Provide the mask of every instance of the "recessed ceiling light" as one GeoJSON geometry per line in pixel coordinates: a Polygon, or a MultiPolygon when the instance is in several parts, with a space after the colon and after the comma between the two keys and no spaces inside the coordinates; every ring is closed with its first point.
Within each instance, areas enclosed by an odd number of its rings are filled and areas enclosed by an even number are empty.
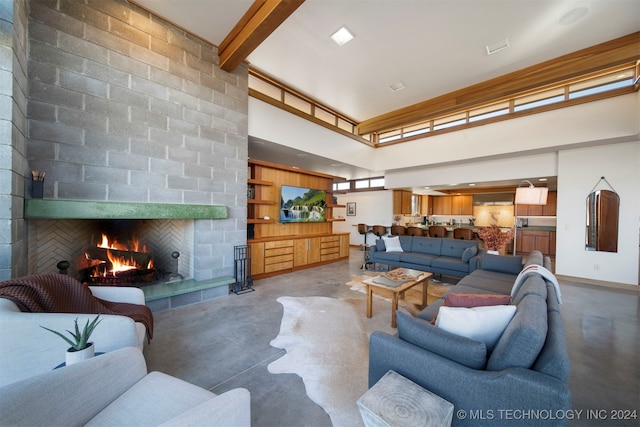
{"type": "Polygon", "coordinates": [[[345,27],[341,27],[340,29],[335,32],[330,36],[333,41],[340,46],[342,46],[354,39],[355,36],[345,27]]]}
{"type": "Polygon", "coordinates": [[[388,86],[389,90],[393,91],[391,92],[396,92],[405,88],[407,88],[406,87],[403,82],[397,82],[393,84],[388,86]]]}
{"type": "Polygon", "coordinates": [[[543,182],[547,181],[547,178],[542,178],[538,179],[538,181],[543,182]]]}
{"type": "Polygon", "coordinates": [[[477,185],[474,183],[471,183],[468,185],[472,187],[475,186],[477,185]]]}
{"type": "Polygon", "coordinates": [[[507,38],[504,39],[496,42],[485,46],[487,54],[491,55],[505,49],[510,46],[509,42],[507,38]]]}
{"type": "Polygon", "coordinates": [[[571,10],[566,13],[562,16],[558,22],[561,25],[569,25],[574,23],[578,21],[584,17],[590,11],[589,7],[583,6],[582,7],[578,7],[571,10]]]}

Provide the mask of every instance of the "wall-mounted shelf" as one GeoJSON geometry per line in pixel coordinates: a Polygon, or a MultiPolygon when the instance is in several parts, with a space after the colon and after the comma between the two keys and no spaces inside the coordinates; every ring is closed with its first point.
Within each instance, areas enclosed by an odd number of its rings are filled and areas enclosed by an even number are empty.
{"type": "Polygon", "coordinates": [[[346,221],[346,219],[344,218],[330,218],[332,219],[327,219],[327,222],[335,222],[346,221]]]}
{"type": "Polygon", "coordinates": [[[248,220],[247,218],[247,224],[268,224],[275,223],[275,220],[273,219],[267,219],[269,220],[261,219],[253,219],[249,218],[248,220]]]}
{"type": "Polygon", "coordinates": [[[251,199],[247,199],[247,203],[250,204],[270,205],[276,204],[274,203],[276,202],[269,200],[265,200],[251,199]]]}

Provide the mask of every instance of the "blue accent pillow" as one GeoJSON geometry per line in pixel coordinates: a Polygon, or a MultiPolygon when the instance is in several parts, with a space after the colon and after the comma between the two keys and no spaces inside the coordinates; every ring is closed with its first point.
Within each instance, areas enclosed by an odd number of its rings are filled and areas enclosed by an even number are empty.
{"type": "Polygon", "coordinates": [[[461,336],[450,333],[440,328],[434,326],[424,319],[416,318],[397,310],[397,325],[399,338],[431,352],[473,369],[484,369],[486,365],[487,350],[485,343],[461,336]]]}
{"type": "Polygon", "coordinates": [[[386,251],[386,246],[383,240],[384,239],[377,239],[375,243],[376,245],[376,250],[379,251],[386,251]]]}
{"type": "Polygon", "coordinates": [[[472,246],[466,249],[465,249],[462,255],[462,262],[467,263],[468,263],[471,258],[476,255],[478,250],[476,246],[472,246]]]}

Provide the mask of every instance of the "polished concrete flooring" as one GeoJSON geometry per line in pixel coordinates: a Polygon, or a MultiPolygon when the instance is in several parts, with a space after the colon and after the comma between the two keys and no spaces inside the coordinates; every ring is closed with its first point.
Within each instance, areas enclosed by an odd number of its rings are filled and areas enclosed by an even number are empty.
{"type": "MultiPolygon", "coordinates": [[[[335,298],[365,299],[364,295],[344,285],[355,275],[360,275],[361,252],[353,248],[350,260],[315,268],[255,281],[254,292],[223,297],[155,314],[155,337],[145,353],[149,369],[167,373],[219,393],[238,387],[247,388],[251,393],[252,426],[331,426],[330,419],[324,411],[307,397],[301,377],[291,374],[269,374],[267,365],[283,355],[284,351],[270,346],[269,342],[278,335],[283,309],[276,299],[280,296],[325,296],[335,298]]],[[[563,300],[562,310],[571,364],[570,386],[575,418],[569,422],[569,426],[594,426],[637,425],[640,414],[639,305],[639,293],[561,281],[563,300]],[[636,419],[615,420],[616,416],[633,415],[634,409],[636,419]]],[[[377,300],[372,321],[390,315],[386,302],[377,300]]]]}

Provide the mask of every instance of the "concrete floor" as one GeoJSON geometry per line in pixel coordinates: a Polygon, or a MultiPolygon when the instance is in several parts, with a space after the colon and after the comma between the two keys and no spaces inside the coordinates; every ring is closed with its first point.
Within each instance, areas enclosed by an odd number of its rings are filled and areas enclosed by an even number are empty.
{"type": "MultiPolygon", "coordinates": [[[[354,291],[344,284],[360,273],[361,252],[352,248],[350,260],[256,281],[253,292],[241,295],[232,295],[155,314],[155,338],[145,351],[149,370],[158,370],[219,393],[238,387],[247,388],[251,393],[252,426],[331,426],[327,413],[307,398],[302,380],[296,375],[283,374],[273,375],[267,371],[267,365],[284,354],[284,350],[273,348],[268,344],[278,334],[283,313],[282,306],[275,300],[281,296],[325,296],[335,298],[365,299],[365,295],[354,291]]],[[[569,426],[639,425],[637,419],[616,421],[612,416],[626,413],[613,411],[640,410],[639,334],[638,329],[639,293],[632,291],[624,291],[567,282],[561,282],[563,297],[562,308],[571,364],[570,385],[574,409],[583,411],[578,419],[570,421],[569,426]]],[[[388,317],[388,307],[377,310],[374,305],[374,321],[377,315],[388,317]]]]}

